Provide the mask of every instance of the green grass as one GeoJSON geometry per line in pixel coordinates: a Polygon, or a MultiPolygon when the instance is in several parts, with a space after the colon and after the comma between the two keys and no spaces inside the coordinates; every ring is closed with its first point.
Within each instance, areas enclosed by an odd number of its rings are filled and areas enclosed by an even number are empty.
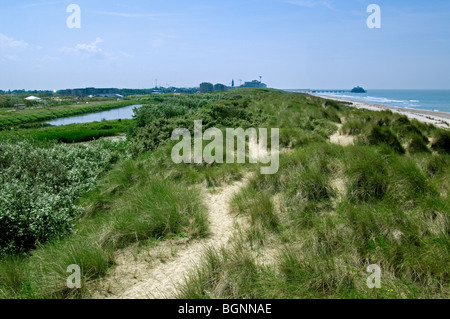
{"type": "Polygon", "coordinates": [[[122,195],[120,200],[115,203],[115,211],[110,220],[110,225],[102,235],[102,244],[122,248],[133,243],[153,239],[169,238],[174,235],[198,238],[205,237],[208,232],[208,220],[201,204],[201,198],[197,190],[186,189],[186,187],[155,179],[149,181],[144,185],[132,188],[122,195]]]}
{"type": "Polygon", "coordinates": [[[147,243],[177,237],[197,238],[205,236],[208,232],[208,223],[199,191],[173,182],[154,179],[148,179],[143,187],[144,179],[129,189],[102,189],[92,193],[85,198],[86,212],[76,223],[74,234],[64,239],[53,241],[36,249],[29,256],[19,257],[7,257],[0,261],[0,270],[6,269],[0,276],[0,287],[3,297],[10,298],[86,298],[90,293],[88,287],[94,283],[96,279],[105,276],[115,261],[114,257],[117,250],[137,243],[143,245],[147,243]],[[82,276],[82,290],[67,289],[66,282],[68,275],[66,271],[71,264],[80,265],[82,276]],[[111,196],[106,203],[101,201],[104,196],[111,196]]]}
{"type": "Polygon", "coordinates": [[[65,143],[78,143],[92,141],[104,137],[109,137],[127,133],[129,129],[134,123],[132,120],[116,120],[114,121],[106,121],[83,124],[74,124],[54,127],[54,126],[47,127],[27,128],[4,131],[0,131],[0,138],[4,138],[12,136],[17,136],[40,141],[53,141],[65,143]]]}
{"type": "MultiPolygon", "coordinates": [[[[441,196],[433,189],[432,182],[415,162],[419,159],[396,155],[389,159],[374,148],[367,148],[363,156],[355,157],[364,147],[351,147],[343,152],[341,147],[318,144],[308,150],[297,151],[285,161],[280,174],[272,177],[255,177],[248,188],[243,190],[234,200],[234,211],[247,217],[251,228],[228,249],[212,250],[207,252],[203,262],[179,289],[179,298],[391,298],[446,298],[449,292],[448,249],[449,214],[450,204],[447,198],[441,196]],[[336,165],[351,173],[346,184],[348,191],[341,200],[333,191],[322,192],[320,187],[310,187],[311,183],[300,178],[305,172],[314,171],[321,166],[322,178],[313,173],[310,180],[328,180],[327,186],[331,188],[330,179],[334,178],[337,170],[329,170],[336,165]],[[365,271],[369,264],[378,264],[382,269],[382,289],[371,290],[365,285],[368,275],[365,271]],[[257,256],[267,248],[276,250],[273,263],[262,265],[257,262],[257,256]],[[361,173],[365,172],[370,163],[385,167],[380,176],[372,173],[362,179],[361,173]],[[280,209],[272,209],[274,197],[283,197],[280,209]],[[310,163],[302,162],[303,152],[307,152],[310,163]],[[277,220],[277,231],[273,231],[270,220],[277,220]]],[[[441,173],[449,177],[449,171],[446,167],[441,173]]]]}
{"type": "MultiPolygon", "coordinates": [[[[242,190],[233,200],[233,212],[247,218],[249,226],[231,247],[207,251],[202,263],[179,288],[179,298],[366,298],[447,298],[450,292],[448,264],[450,260],[448,250],[450,223],[450,204],[448,197],[450,174],[449,157],[445,151],[446,132],[424,124],[411,121],[389,112],[372,112],[361,110],[349,110],[342,106],[341,116],[347,118],[343,128],[344,133],[360,137],[357,145],[344,148],[313,139],[304,144],[291,143],[287,137],[283,145],[290,146],[290,154],[282,155],[279,173],[273,176],[255,176],[248,187],[242,190]],[[382,289],[369,289],[366,285],[367,276],[366,269],[369,264],[378,264],[382,269],[382,289]],[[435,147],[441,154],[431,154],[427,144],[429,138],[436,138],[435,147]],[[269,251],[269,263],[261,264],[258,260],[269,251]],[[407,155],[402,144],[409,146],[407,155]],[[338,180],[344,185],[337,188],[338,180]]],[[[308,127],[300,113],[310,119],[315,115],[312,110],[305,110],[286,99],[270,112],[277,114],[279,122],[294,140],[299,129],[317,132],[312,126],[308,127]],[[287,114],[276,113],[280,109],[287,114]]],[[[306,104],[315,105],[315,99],[311,98],[306,104]]]]}
{"type": "MultiPolygon", "coordinates": [[[[203,119],[206,127],[275,127],[281,130],[280,171],[274,175],[253,174],[249,183],[232,199],[230,212],[247,220],[246,225],[229,246],[206,249],[201,265],[193,270],[178,291],[179,298],[381,298],[447,298],[450,294],[449,258],[450,208],[450,156],[447,151],[448,132],[387,111],[379,112],[353,109],[346,105],[313,97],[272,90],[235,90],[229,92],[192,97],[180,102],[169,96],[160,99],[161,109],[154,105],[144,108],[129,132],[134,157],[120,162],[97,183],[97,188],[84,196],[79,204],[83,209],[72,234],[44,245],[25,256],[9,256],[0,261],[0,296],[14,298],[72,298],[89,297],[98,279],[108,275],[120,250],[135,245],[145,246],[174,238],[202,238],[207,236],[209,223],[202,198],[203,184],[211,188],[240,180],[248,171],[258,172],[258,165],[174,164],[170,158],[173,143],[167,137],[173,127],[192,128],[193,120],[203,119]],[[71,264],[81,265],[83,288],[75,291],[66,289],[66,267],[71,264]],[[338,130],[337,124],[343,124],[342,131],[356,137],[356,145],[344,147],[330,144],[328,138],[338,130]],[[369,289],[365,283],[369,275],[366,270],[373,263],[382,268],[382,289],[369,289]]],[[[36,136],[47,130],[57,137],[55,128],[31,128],[29,132],[36,136]]]]}

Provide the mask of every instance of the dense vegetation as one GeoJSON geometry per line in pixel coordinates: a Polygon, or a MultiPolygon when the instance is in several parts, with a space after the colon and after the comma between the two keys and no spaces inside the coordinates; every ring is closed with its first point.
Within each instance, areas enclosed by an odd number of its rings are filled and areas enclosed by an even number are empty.
{"type": "Polygon", "coordinates": [[[0,141],[0,256],[9,253],[17,253],[30,250],[40,243],[44,243],[50,239],[66,235],[71,231],[74,218],[80,214],[80,208],[75,205],[79,197],[94,187],[99,176],[110,169],[113,164],[126,155],[125,149],[117,144],[104,142],[85,146],[47,145],[40,145],[24,139],[20,140],[11,139],[0,141]]]}
{"type": "Polygon", "coordinates": [[[154,150],[170,141],[171,134],[177,128],[184,128],[189,129],[192,133],[195,120],[202,120],[204,130],[213,127],[221,129],[229,127],[240,127],[244,128],[255,127],[264,122],[265,117],[260,112],[248,109],[249,101],[239,94],[206,94],[202,95],[185,97],[167,100],[159,104],[155,104],[145,105],[138,109],[135,116],[136,124],[134,128],[130,129],[131,137],[133,140],[133,150],[136,155],[146,151],[154,150]]]}
{"type": "MultiPolygon", "coordinates": [[[[5,227],[30,230],[23,218],[34,217],[38,226],[58,230],[44,239],[34,234],[23,248],[35,248],[26,253],[5,256],[0,262],[0,295],[11,298],[60,298],[89,297],[99,278],[106,276],[115,263],[117,251],[137,245],[146,248],[173,238],[202,238],[208,235],[208,216],[203,205],[204,185],[211,188],[239,180],[249,171],[258,172],[255,165],[206,165],[174,164],[169,157],[174,142],[169,139],[174,128],[183,127],[192,130],[194,120],[203,120],[204,128],[249,127],[280,128],[281,158],[280,171],[274,175],[253,174],[249,184],[232,201],[232,212],[248,221],[248,227],[227,247],[210,248],[201,264],[179,289],[179,297],[190,298],[444,298],[449,296],[449,262],[450,202],[448,198],[450,175],[449,132],[392,113],[357,110],[340,103],[302,95],[270,90],[239,90],[229,92],[176,97],[161,96],[136,111],[135,120],[127,124],[129,143],[104,143],[81,146],[28,142],[29,138],[43,140],[76,141],[62,139],[63,134],[74,135],[82,127],[23,129],[20,141],[3,140],[1,145],[10,157],[0,154],[2,183],[16,183],[21,197],[5,191],[5,204],[16,203],[21,210],[1,211],[9,222],[5,227]],[[379,265],[383,272],[383,288],[372,290],[366,287],[367,267],[370,263],[379,265]],[[83,285],[81,290],[68,290],[66,267],[72,264],[81,265],[83,285]],[[330,144],[329,137],[339,131],[354,137],[354,145],[344,146],[330,144]],[[40,209],[39,203],[52,203],[55,198],[63,204],[40,209]],[[13,147],[16,143],[20,146],[17,153],[13,147]]],[[[22,241],[1,237],[9,253],[22,241]]],[[[98,129],[110,123],[95,123],[91,126],[98,129]]]]}

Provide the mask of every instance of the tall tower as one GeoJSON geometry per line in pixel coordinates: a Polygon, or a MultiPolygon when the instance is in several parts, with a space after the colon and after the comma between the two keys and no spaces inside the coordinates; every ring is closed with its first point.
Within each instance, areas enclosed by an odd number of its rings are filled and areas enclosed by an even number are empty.
{"type": "Polygon", "coordinates": [[[235,87],[235,83],[233,78],[232,83],[232,87],[234,88],[235,87]]]}

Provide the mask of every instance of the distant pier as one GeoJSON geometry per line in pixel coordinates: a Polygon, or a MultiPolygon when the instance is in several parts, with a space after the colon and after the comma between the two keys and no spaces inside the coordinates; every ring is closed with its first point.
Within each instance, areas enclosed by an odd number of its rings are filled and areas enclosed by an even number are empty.
{"type": "Polygon", "coordinates": [[[313,93],[349,93],[352,91],[348,90],[311,90],[308,92],[313,93]]]}
{"type": "Polygon", "coordinates": [[[302,89],[298,89],[296,90],[289,90],[287,91],[292,91],[300,93],[311,93],[315,94],[320,93],[350,93],[353,91],[349,90],[320,90],[302,89]]]}

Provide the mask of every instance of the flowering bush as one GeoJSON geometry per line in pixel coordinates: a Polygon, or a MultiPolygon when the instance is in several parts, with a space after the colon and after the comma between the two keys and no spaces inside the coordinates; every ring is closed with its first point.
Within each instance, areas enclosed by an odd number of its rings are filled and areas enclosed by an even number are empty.
{"type": "Polygon", "coordinates": [[[0,141],[0,255],[17,252],[26,251],[33,248],[39,243],[43,243],[52,238],[64,235],[71,231],[74,218],[81,212],[76,203],[80,196],[94,187],[99,176],[121,157],[127,154],[122,143],[116,143],[103,141],[87,145],[72,145],[54,144],[42,145],[26,140],[14,140],[10,139],[0,141]]]}

